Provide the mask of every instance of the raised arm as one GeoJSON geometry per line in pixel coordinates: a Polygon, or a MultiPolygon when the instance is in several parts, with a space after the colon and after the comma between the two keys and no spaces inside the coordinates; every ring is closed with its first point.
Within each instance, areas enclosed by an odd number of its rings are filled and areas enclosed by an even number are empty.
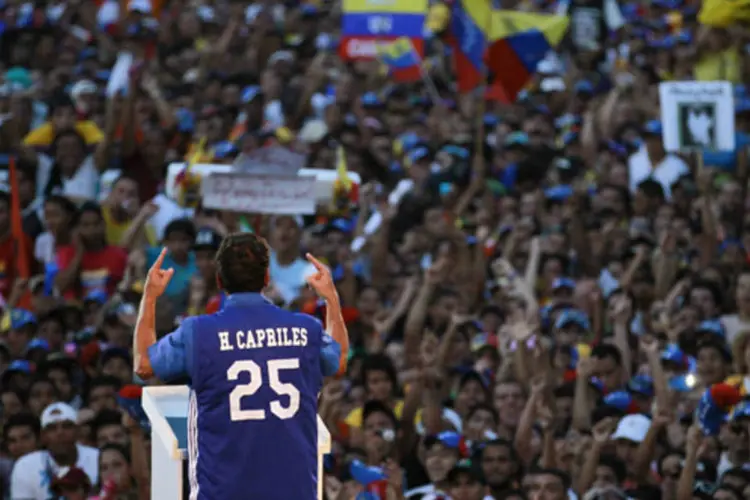
{"type": "Polygon", "coordinates": [[[326,303],[326,331],[340,347],[339,374],[346,372],[349,348],[349,343],[348,332],[343,317],[338,294],[329,269],[313,256],[309,253],[305,255],[307,259],[318,271],[307,278],[307,282],[326,303]]]}
{"type": "Polygon", "coordinates": [[[156,344],[156,330],[155,326],[156,310],[156,301],[164,292],[174,272],[172,268],[165,270],[161,268],[167,251],[165,247],[152,266],[148,273],[144,287],[144,292],[140,304],[133,342],[134,360],[134,371],[141,378],[145,380],[152,378],[154,374],[149,349],[156,344]]]}

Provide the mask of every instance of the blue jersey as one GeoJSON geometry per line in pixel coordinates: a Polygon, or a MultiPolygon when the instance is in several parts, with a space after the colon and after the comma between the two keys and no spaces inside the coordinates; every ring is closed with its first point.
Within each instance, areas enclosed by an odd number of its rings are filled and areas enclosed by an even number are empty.
{"type": "Polygon", "coordinates": [[[274,306],[260,295],[247,293],[228,295],[223,309],[215,314],[187,318],[177,330],[150,348],[149,353],[155,376],[166,381],[187,376],[191,381],[191,393],[188,415],[188,447],[191,500],[245,500],[249,498],[268,500],[312,500],[317,498],[317,399],[323,377],[337,372],[341,347],[324,332],[321,323],[311,316],[290,312],[274,306]]]}

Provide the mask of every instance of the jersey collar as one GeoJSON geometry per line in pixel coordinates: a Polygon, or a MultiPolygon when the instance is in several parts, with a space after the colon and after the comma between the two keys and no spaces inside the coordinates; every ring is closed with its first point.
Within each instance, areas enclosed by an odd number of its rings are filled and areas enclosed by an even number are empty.
{"type": "Polygon", "coordinates": [[[227,296],[225,305],[228,307],[239,306],[248,306],[265,305],[270,303],[261,293],[236,293],[227,296]]]}

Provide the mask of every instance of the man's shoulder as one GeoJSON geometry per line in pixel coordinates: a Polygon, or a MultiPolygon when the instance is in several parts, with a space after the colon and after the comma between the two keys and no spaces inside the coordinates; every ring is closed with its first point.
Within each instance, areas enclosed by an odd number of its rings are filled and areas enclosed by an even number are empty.
{"type": "Polygon", "coordinates": [[[99,449],[85,445],[77,444],[77,450],[80,458],[82,459],[93,458],[98,459],[100,453],[99,449]]]}
{"type": "Polygon", "coordinates": [[[43,450],[38,450],[26,454],[20,457],[14,464],[13,473],[18,474],[23,473],[27,471],[31,474],[38,472],[38,469],[44,465],[47,452],[43,450]]]}
{"type": "Polygon", "coordinates": [[[318,328],[322,330],[323,328],[322,322],[317,318],[308,314],[302,312],[290,311],[285,311],[285,313],[295,320],[299,321],[303,324],[313,328],[318,328]]]}

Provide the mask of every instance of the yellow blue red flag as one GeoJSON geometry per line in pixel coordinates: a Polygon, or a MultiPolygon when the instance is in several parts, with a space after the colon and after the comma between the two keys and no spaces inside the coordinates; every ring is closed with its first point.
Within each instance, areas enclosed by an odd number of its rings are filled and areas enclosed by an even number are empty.
{"type": "Polygon", "coordinates": [[[387,1],[365,0],[343,0],[342,11],[341,42],[339,46],[340,56],[345,60],[371,60],[378,57],[378,45],[396,40],[402,37],[406,37],[411,41],[415,51],[422,58],[424,51],[424,28],[428,5],[428,0],[391,0],[387,1]]]}
{"type": "Polygon", "coordinates": [[[388,69],[394,80],[401,82],[410,82],[419,81],[422,76],[421,64],[422,62],[421,58],[414,48],[410,39],[406,37],[402,37],[389,43],[378,45],[378,58],[388,69]]]}

